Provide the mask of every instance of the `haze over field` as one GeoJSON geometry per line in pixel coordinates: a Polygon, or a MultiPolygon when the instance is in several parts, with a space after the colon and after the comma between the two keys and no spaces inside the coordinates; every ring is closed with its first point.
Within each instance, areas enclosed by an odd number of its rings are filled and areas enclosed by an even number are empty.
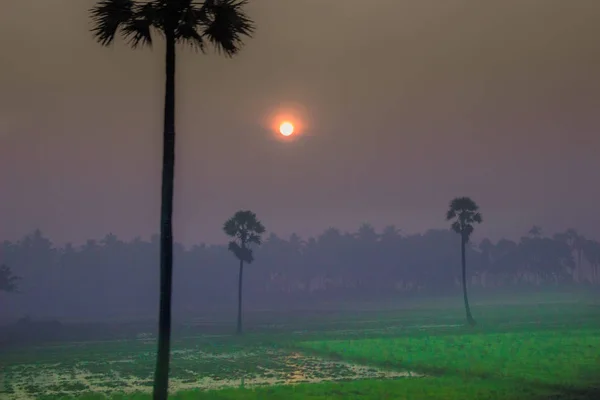
{"type": "MultiPolygon", "coordinates": [[[[175,239],[185,244],[226,242],[219,226],[230,213],[241,208],[254,210],[272,231],[282,234],[316,235],[331,225],[347,231],[366,221],[380,229],[393,222],[407,232],[446,227],[442,215],[449,199],[457,195],[471,195],[486,211],[486,223],[476,230],[476,238],[518,237],[537,223],[550,233],[572,227],[590,238],[600,238],[599,190],[595,184],[599,169],[600,87],[600,3],[594,0],[512,0],[499,2],[375,0],[371,9],[358,0],[252,1],[248,9],[259,30],[235,60],[180,51],[178,78],[178,152],[175,205],[175,239]],[[305,127],[299,140],[289,144],[274,140],[273,117],[294,110],[305,127]]],[[[97,47],[89,33],[88,11],[95,1],[56,0],[49,2],[23,0],[4,3],[0,17],[0,35],[6,56],[0,66],[0,239],[15,240],[39,228],[59,244],[103,237],[109,231],[128,240],[138,235],[148,238],[158,231],[162,102],[163,46],[159,41],[154,50],[131,51],[119,40],[111,50],[97,47]]]]}
{"type": "Polygon", "coordinates": [[[0,398],[4,400],[177,399],[195,400],[344,399],[497,400],[596,400],[600,398],[600,191],[596,182],[600,164],[600,2],[596,0],[368,0],[12,0],[0,10],[0,213],[0,398]]]}
{"type": "MultiPolygon", "coordinates": [[[[371,225],[363,225],[350,232],[329,229],[312,238],[282,237],[272,233],[265,235],[263,245],[254,251],[255,262],[244,268],[244,307],[249,311],[265,309],[290,310],[302,309],[329,310],[367,307],[378,308],[411,307],[414,299],[449,297],[442,304],[460,305],[460,236],[448,230],[431,230],[422,235],[405,235],[392,225],[378,232],[371,225]]],[[[0,324],[28,316],[34,319],[57,319],[61,321],[154,321],[158,299],[158,269],[159,239],[124,241],[111,234],[98,241],[89,240],[82,246],[57,246],[39,230],[19,241],[0,243],[0,264],[5,263],[23,280],[17,282],[22,293],[4,294],[0,289],[0,324]]],[[[589,289],[596,290],[595,300],[600,282],[600,243],[585,238],[573,231],[554,233],[534,230],[525,232],[518,241],[503,239],[495,243],[486,239],[467,245],[468,279],[474,303],[489,302],[491,296],[510,303],[518,302],[521,295],[534,302],[541,292],[568,291],[557,298],[575,302],[589,289]]],[[[180,244],[175,244],[174,295],[173,310],[177,323],[202,316],[207,322],[234,321],[233,312],[236,307],[238,262],[225,245],[197,245],[186,248],[180,244]],[[207,317],[216,311],[221,314],[207,317]]]]}

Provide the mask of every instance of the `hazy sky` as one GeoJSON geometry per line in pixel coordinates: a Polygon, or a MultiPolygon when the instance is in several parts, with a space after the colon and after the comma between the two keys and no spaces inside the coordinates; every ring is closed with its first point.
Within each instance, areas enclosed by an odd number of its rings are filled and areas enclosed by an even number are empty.
{"type": "MultiPolygon", "coordinates": [[[[447,225],[442,218],[451,197],[470,195],[481,205],[485,220],[477,235],[518,237],[536,223],[549,232],[571,226],[592,237],[600,238],[600,187],[600,0],[369,0],[254,0],[248,11],[258,25],[256,35],[238,57],[203,56],[183,47],[179,54],[177,92],[176,239],[186,243],[224,241],[220,224],[238,209],[252,208],[275,233],[312,235],[331,225],[350,230],[367,220],[378,228],[393,223],[410,233],[447,225]],[[302,136],[293,143],[278,142],[269,128],[273,115],[291,108],[298,111],[306,125],[302,136]]],[[[88,14],[94,0],[20,0],[3,3],[0,24],[0,239],[14,239],[39,227],[58,243],[102,236],[109,231],[126,238],[158,232],[164,59],[162,43],[151,50],[129,50],[121,41],[108,50],[93,42],[88,14]]]]}

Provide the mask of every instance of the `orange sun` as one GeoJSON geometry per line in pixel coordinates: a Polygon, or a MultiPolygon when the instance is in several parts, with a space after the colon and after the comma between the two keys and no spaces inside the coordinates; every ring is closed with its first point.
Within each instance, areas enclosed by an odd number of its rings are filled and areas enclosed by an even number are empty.
{"type": "Polygon", "coordinates": [[[293,143],[301,139],[307,132],[309,124],[307,119],[309,115],[302,105],[292,103],[285,105],[280,105],[272,109],[264,116],[264,126],[273,140],[284,143],[293,143]]]}
{"type": "Polygon", "coordinates": [[[280,133],[285,136],[289,136],[293,134],[294,132],[294,125],[290,122],[286,122],[288,121],[281,123],[280,127],[279,128],[280,133]]]}

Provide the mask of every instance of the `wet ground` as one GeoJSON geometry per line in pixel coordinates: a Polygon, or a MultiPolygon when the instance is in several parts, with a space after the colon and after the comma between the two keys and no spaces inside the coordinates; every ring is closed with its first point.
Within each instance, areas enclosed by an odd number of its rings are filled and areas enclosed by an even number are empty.
{"type": "MultiPolygon", "coordinates": [[[[216,352],[194,349],[181,349],[173,351],[172,360],[172,375],[170,386],[173,392],[189,389],[221,389],[229,387],[253,387],[265,385],[284,385],[328,381],[366,379],[392,379],[419,375],[406,372],[384,370],[379,368],[331,360],[289,351],[266,348],[256,348],[251,351],[236,351],[228,352],[218,348],[216,352]]],[[[53,395],[75,395],[90,392],[109,394],[117,392],[150,392],[152,387],[152,379],[154,352],[143,352],[118,359],[72,360],[51,364],[22,364],[5,368],[1,394],[8,400],[36,399],[40,394],[53,395]]]]}

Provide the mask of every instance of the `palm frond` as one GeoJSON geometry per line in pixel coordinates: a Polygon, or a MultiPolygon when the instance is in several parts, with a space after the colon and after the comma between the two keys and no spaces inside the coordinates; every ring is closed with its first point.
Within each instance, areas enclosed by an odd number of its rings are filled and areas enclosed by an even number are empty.
{"type": "Polygon", "coordinates": [[[457,197],[452,200],[449,205],[449,208],[446,214],[446,221],[454,220],[451,225],[452,230],[460,234],[468,241],[474,229],[473,224],[483,222],[482,214],[478,212],[479,207],[470,197],[457,197]]]}
{"type": "Polygon", "coordinates": [[[260,235],[255,233],[250,233],[250,234],[247,239],[247,243],[250,244],[262,245],[262,239],[260,235]]]}
{"type": "Polygon", "coordinates": [[[478,205],[469,197],[457,197],[452,200],[450,204],[450,209],[457,211],[472,211],[474,212],[478,210],[478,205]]]}
{"type": "Polygon", "coordinates": [[[469,241],[469,239],[474,230],[474,228],[473,226],[469,224],[464,226],[462,232],[461,232],[464,237],[467,240],[465,241],[469,241]]]}
{"type": "Polygon", "coordinates": [[[104,46],[110,45],[114,40],[118,30],[131,21],[134,13],[134,0],[101,0],[89,11],[94,25],[92,32],[97,41],[104,46]]]}
{"type": "Polygon", "coordinates": [[[265,233],[266,229],[262,223],[254,216],[254,217],[251,222],[248,226],[249,231],[256,234],[261,235],[265,233]]]}
{"type": "Polygon", "coordinates": [[[460,222],[458,221],[454,221],[451,225],[452,230],[455,232],[460,234],[462,232],[462,228],[460,222]]]}
{"type": "Polygon", "coordinates": [[[232,56],[238,53],[242,46],[244,37],[250,38],[255,30],[253,21],[247,15],[243,9],[247,4],[249,0],[205,0],[204,4],[195,12],[196,20],[196,24],[202,27],[202,37],[209,41],[215,48],[219,52],[223,52],[228,56],[232,56]]]}
{"type": "Polygon", "coordinates": [[[230,241],[228,245],[228,250],[232,252],[237,255],[241,249],[241,248],[237,242],[233,241],[230,241]]]}
{"type": "Polygon", "coordinates": [[[254,261],[253,252],[250,248],[240,246],[236,241],[231,241],[228,246],[228,250],[232,252],[238,260],[251,264],[254,261]]]}
{"type": "MultiPolygon", "coordinates": [[[[247,249],[250,251],[249,255],[240,256],[239,249],[238,252],[238,258],[243,259],[247,262],[252,262],[247,260],[253,260],[252,253],[248,246],[262,244],[262,236],[266,230],[264,226],[257,218],[256,214],[249,210],[240,210],[224,223],[223,228],[224,232],[230,237],[235,238],[232,242],[242,249],[247,249]]],[[[234,246],[230,244],[230,251],[236,251],[231,246],[234,246]]]]}
{"type": "Polygon", "coordinates": [[[129,43],[134,49],[140,45],[145,45],[152,46],[152,36],[151,31],[153,27],[161,29],[162,26],[161,21],[162,20],[160,11],[153,3],[137,4],[133,9],[133,13],[130,19],[124,23],[122,29],[124,38],[128,40],[129,43]]]}
{"type": "Polygon", "coordinates": [[[191,3],[181,11],[179,24],[176,30],[175,35],[177,41],[188,44],[192,47],[203,52],[205,51],[205,42],[202,34],[198,32],[199,22],[202,19],[200,15],[201,9],[194,8],[191,3]]]}
{"type": "Polygon", "coordinates": [[[236,220],[234,216],[225,222],[223,226],[223,229],[227,236],[234,237],[237,235],[238,231],[238,225],[236,220]]]}

